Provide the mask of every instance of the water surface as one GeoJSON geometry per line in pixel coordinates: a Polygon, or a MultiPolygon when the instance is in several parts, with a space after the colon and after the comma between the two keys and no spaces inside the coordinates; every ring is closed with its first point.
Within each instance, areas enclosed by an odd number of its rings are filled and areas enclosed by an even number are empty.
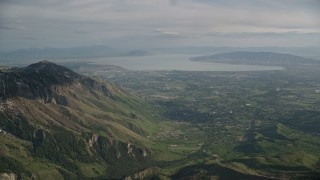
{"type": "Polygon", "coordinates": [[[87,59],[89,61],[95,64],[110,65],[115,65],[131,70],[142,71],[165,70],[195,71],[256,71],[277,70],[283,70],[283,67],[275,66],[246,65],[226,64],[221,63],[201,62],[190,61],[190,55],[184,54],[155,54],[157,55],[134,57],[103,57],[87,59]]]}

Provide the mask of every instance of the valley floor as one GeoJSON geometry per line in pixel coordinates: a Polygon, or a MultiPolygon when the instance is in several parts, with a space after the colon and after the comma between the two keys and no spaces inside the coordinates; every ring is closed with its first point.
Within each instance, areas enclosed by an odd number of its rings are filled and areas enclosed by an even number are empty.
{"type": "Polygon", "coordinates": [[[110,72],[106,71],[95,71],[96,75],[120,85],[130,91],[145,99],[155,106],[160,112],[157,118],[171,122],[171,125],[161,129],[155,134],[148,136],[164,151],[159,154],[159,160],[170,161],[167,166],[163,168],[162,172],[175,178],[190,177],[198,178],[203,177],[222,177],[226,178],[237,177],[245,179],[267,178],[306,178],[319,177],[320,172],[320,92],[320,74],[313,67],[308,70],[292,69],[281,71],[240,72],[196,72],[174,71],[151,71],[147,72],[127,71],[110,72]]]}

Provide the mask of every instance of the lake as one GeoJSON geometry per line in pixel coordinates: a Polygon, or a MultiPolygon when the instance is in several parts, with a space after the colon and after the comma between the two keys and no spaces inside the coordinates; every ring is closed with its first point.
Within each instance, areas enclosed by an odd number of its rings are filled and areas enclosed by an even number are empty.
{"type": "Polygon", "coordinates": [[[283,70],[283,67],[275,66],[267,66],[249,65],[245,65],[225,64],[221,63],[199,62],[195,62],[190,60],[190,55],[186,54],[157,54],[149,56],[129,57],[108,57],[90,58],[86,60],[95,64],[110,65],[114,65],[122,67],[130,70],[141,71],[166,70],[191,71],[256,71],[279,70],[283,70]]]}

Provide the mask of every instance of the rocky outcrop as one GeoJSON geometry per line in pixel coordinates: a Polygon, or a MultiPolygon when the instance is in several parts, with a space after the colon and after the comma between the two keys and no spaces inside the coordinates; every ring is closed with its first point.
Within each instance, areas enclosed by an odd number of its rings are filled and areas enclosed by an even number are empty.
{"type": "Polygon", "coordinates": [[[16,180],[17,179],[17,175],[16,175],[12,173],[4,173],[0,174],[0,180],[16,180]]]}
{"type": "Polygon", "coordinates": [[[130,156],[135,157],[135,154],[134,154],[132,145],[129,143],[127,145],[127,154],[130,156]]]}
{"type": "Polygon", "coordinates": [[[97,143],[99,136],[100,135],[95,134],[94,133],[88,141],[88,143],[89,147],[93,148],[93,145],[97,143]]]}
{"type": "Polygon", "coordinates": [[[150,153],[151,155],[151,151],[147,148],[143,147],[144,148],[139,148],[139,150],[142,156],[145,157],[147,157],[150,153]]]}
{"type": "Polygon", "coordinates": [[[126,177],[126,178],[123,179],[125,180],[132,180],[145,179],[154,177],[160,174],[161,169],[157,167],[152,167],[150,168],[145,169],[142,171],[134,174],[134,175],[126,177]]]}

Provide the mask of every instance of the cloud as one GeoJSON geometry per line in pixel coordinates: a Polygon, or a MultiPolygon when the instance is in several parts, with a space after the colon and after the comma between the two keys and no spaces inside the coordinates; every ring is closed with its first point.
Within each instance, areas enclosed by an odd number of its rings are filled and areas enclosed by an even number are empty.
{"type": "Polygon", "coordinates": [[[151,33],[151,35],[160,36],[160,37],[169,38],[181,38],[184,36],[181,33],[173,31],[168,31],[160,29],[154,29],[151,33]]]}
{"type": "Polygon", "coordinates": [[[179,0],[169,0],[170,4],[174,6],[176,6],[178,4],[179,0]]]}
{"type": "Polygon", "coordinates": [[[117,41],[122,42],[138,41],[143,46],[149,47],[151,42],[158,46],[163,46],[174,43],[189,44],[210,43],[214,45],[216,39],[222,40],[227,39],[223,44],[235,45],[229,38],[238,39],[245,37],[257,38],[251,44],[262,45],[260,39],[264,37],[273,38],[275,43],[285,34],[287,42],[297,43],[295,36],[304,37],[299,41],[313,46],[318,38],[316,35],[320,30],[319,14],[320,4],[318,0],[244,0],[240,2],[236,0],[226,0],[222,1],[214,0],[107,0],[48,0],[44,1],[32,0],[1,0],[0,7],[0,49],[36,46],[77,46],[94,44],[98,43],[113,44],[117,41]],[[44,40],[40,42],[31,41],[22,37],[34,37],[44,40]],[[145,38],[149,42],[142,42],[145,38]],[[312,35],[307,33],[316,33],[312,35]]]}
{"type": "Polygon", "coordinates": [[[0,25],[0,29],[7,30],[12,30],[16,29],[16,28],[3,25],[0,25]]]}
{"type": "Polygon", "coordinates": [[[210,32],[205,35],[205,36],[214,37],[226,37],[230,38],[239,37],[243,38],[244,37],[249,37],[266,38],[291,37],[305,37],[312,36],[315,38],[320,37],[320,32],[310,32],[306,33],[297,31],[289,31],[287,32],[210,32]]]}
{"type": "Polygon", "coordinates": [[[41,39],[34,37],[33,37],[24,37],[24,39],[29,40],[36,41],[41,39]]]}

